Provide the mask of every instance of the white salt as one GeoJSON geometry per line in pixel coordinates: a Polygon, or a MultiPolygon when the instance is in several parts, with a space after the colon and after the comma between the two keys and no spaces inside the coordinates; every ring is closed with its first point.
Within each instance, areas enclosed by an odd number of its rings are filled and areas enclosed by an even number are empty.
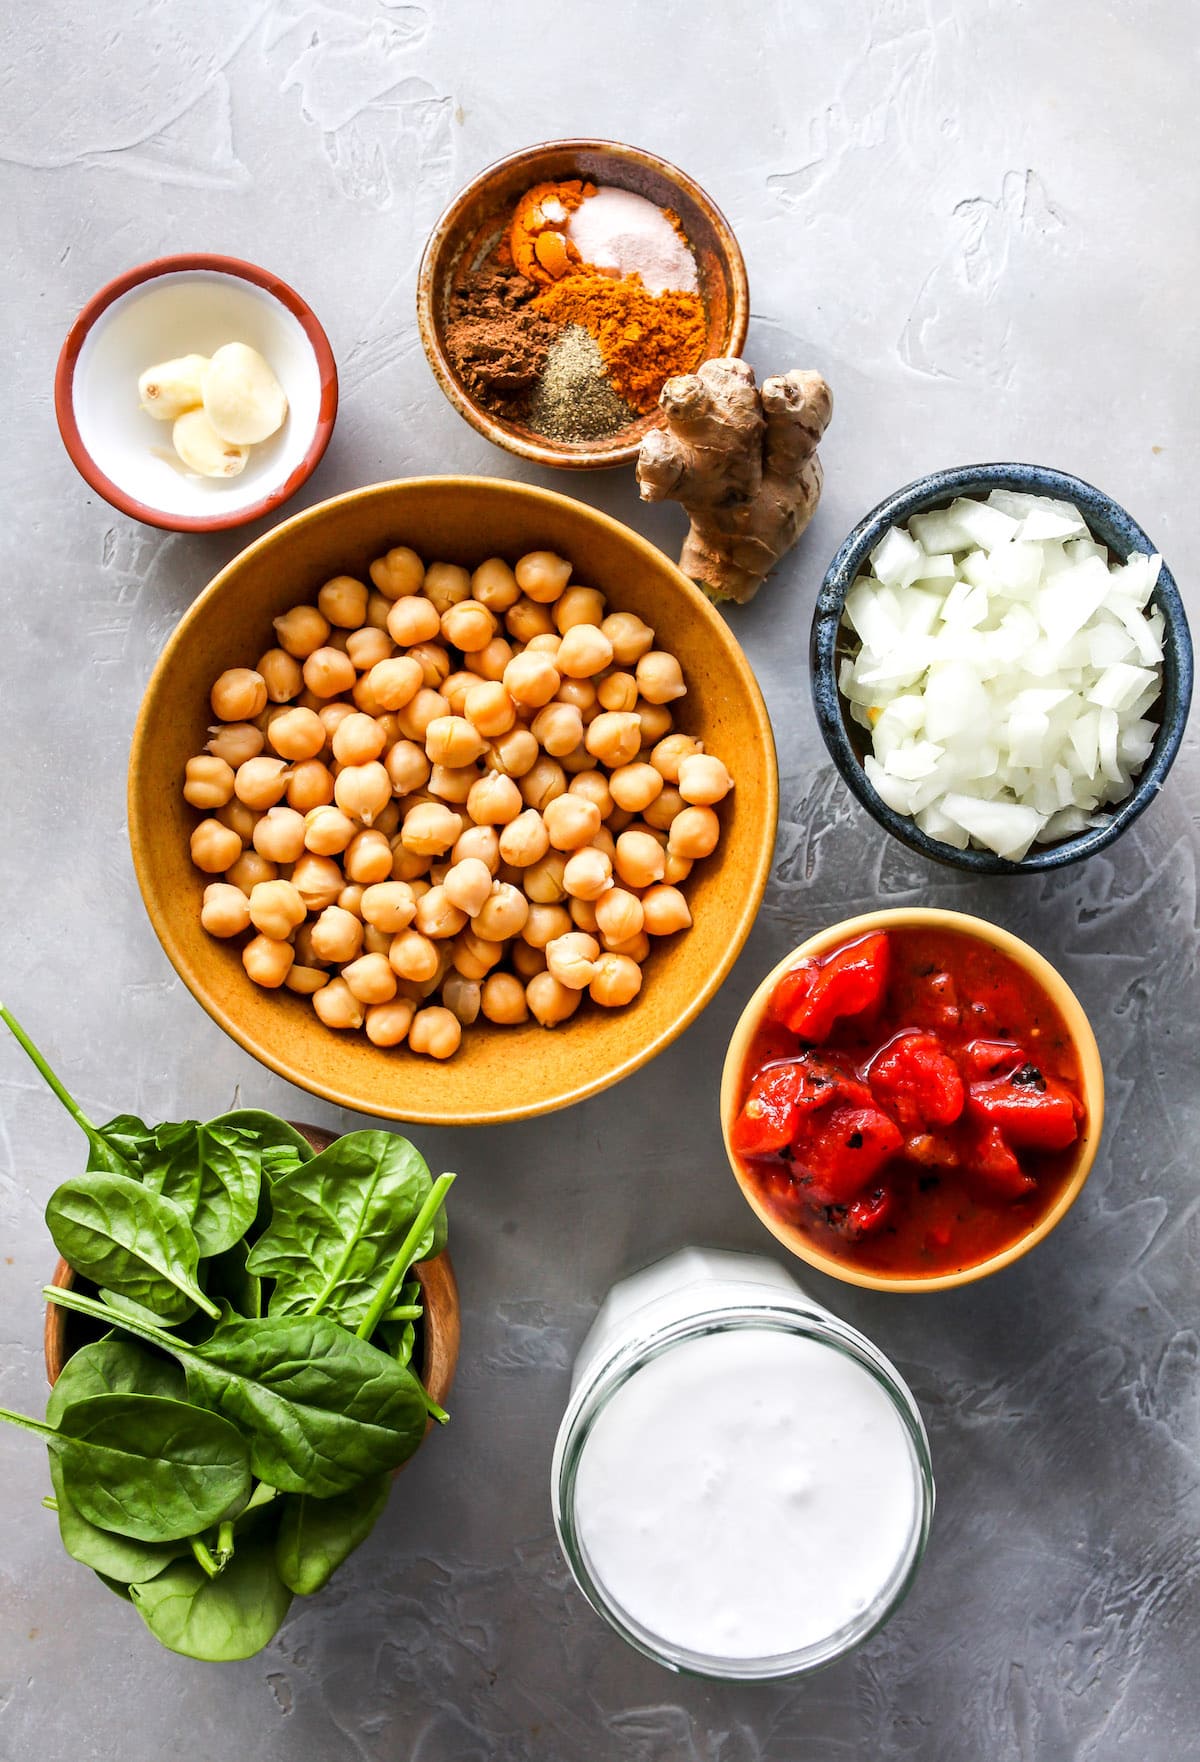
{"type": "Polygon", "coordinates": [[[655,296],[667,290],[696,292],[699,288],[695,261],[688,246],[660,207],[632,191],[602,185],[571,214],[567,232],[584,260],[603,272],[617,276],[638,273],[648,291],[655,296]]]}

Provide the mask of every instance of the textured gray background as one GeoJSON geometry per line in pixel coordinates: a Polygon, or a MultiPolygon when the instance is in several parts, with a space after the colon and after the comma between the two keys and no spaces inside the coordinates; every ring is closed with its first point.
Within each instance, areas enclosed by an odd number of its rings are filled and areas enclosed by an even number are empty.
{"type": "MultiPolygon", "coordinates": [[[[850,803],[828,767],[808,701],[805,640],[816,582],[843,533],[879,497],[928,468],[1013,455],[1069,469],[1106,487],[1146,525],[1188,593],[1200,554],[1195,498],[1198,236],[1194,151],[1197,21],[1190,0],[728,0],[724,5],[338,0],[8,0],[0,80],[0,210],[13,230],[3,358],[3,807],[4,991],[88,1108],[168,1116],[221,1111],[233,1095],[338,1127],[354,1124],[269,1077],[219,1033],[173,976],[144,917],[126,850],[123,797],[127,742],[142,688],[173,622],[241,539],[170,536],[134,526],[84,489],[54,434],[50,384],[60,339],[86,296],[121,268],[172,249],[221,249],[270,265],[304,291],[327,326],[342,372],[342,416],[307,500],[384,477],[459,469],[553,481],[674,547],[680,515],[640,509],[629,474],[570,480],[525,470],[472,434],[434,389],[412,321],[421,240],[448,196],[487,161],[539,137],[594,132],[639,142],[679,161],[711,189],[743,240],[754,298],[749,354],[760,372],[812,365],[836,388],[824,504],[798,552],[736,625],[762,681],[779,737],[784,807],[770,898],[736,972],[701,1021],[649,1070],[570,1113],[487,1133],[419,1133],[432,1163],[461,1169],[451,1228],[465,1302],[464,1352],[452,1423],[411,1467],[374,1539],[258,1660],[217,1668],[173,1658],[57,1547],[39,1448],[14,1432],[0,1437],[0,1758],[52,1762],[526,1762],[980,1762],[1184,1762],[1200,1753],[1200,1385],[1197,1381],[1196,740],[1191,736],[1163,799],[1116,849],[1058,877],[971,884],[904,854],[850,803]],[[717,1133],[716,1076],[731,1023],[761,973],[807,931],[860,907],[930,901],[980,911],[1026,936],[1060,964],[1092,1015],[1107,1065],[1110,1123],[1088,1190],[1052,1241],[978,1289],[909,1301],[823,1285],[817,1292],[894,1356],[913,1384],[932,1432],[940,1505],[922,1578],[900,1617],[855,1658],[798,1688],[758,1692],[679,1681],[626,1651],[573,1594],[551,1535],[546,1470],[574,1350],[612,1277],[687,1240],[766,1248],[725,1167],[717,1133]]],[[[79,1165],[80,1139],[12,1045],[0,1042],[0,1401],[39,1410],[41,1287],[52,1258],[40,1215],[52,1185],[79,1165]]]]}

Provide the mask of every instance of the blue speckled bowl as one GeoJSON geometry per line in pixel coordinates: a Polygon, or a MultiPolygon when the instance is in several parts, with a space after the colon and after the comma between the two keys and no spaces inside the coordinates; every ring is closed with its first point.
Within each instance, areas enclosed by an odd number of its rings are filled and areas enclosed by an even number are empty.
{"type": "Polygon", "coordinates": [[[971,846],[961,851],[928,837],[912,820],[887,806],[872,787],[862,766],[861,730],[847,718],[837,684],[836,652],[845,596],[888,527],[905,522],[914,514],[948,505],[956,497],[984,497],[995,488],[1044,495],[1074,502],[1097,540],[1123,561],[1135,551],[1154,552],[1156,547],[1128,513],[1094,486],[1052,468],[1020,463],[974,464],[933,473],[896,492],[867,515],[848,536],[831,563],[817,599],[811,635],[811,683],[818,723],[832,758],[852,793],[887,830],[911,849],[949,866],[984,874],[1013,874],[1057,868],[1079,860],[1111,844],[1157,796],[1180,746],[1189,711],[1193,682],[1193,652],[1187,620],[1175,581],[1164,564],[1151,600],[1165,615],[1163,690],[1158,705],[1147,713],[1160,721],[1154,748],[1128,797],[1114,808],[1109,824],[1050,845],[1035,846],[1019,864],[971,846]]]}

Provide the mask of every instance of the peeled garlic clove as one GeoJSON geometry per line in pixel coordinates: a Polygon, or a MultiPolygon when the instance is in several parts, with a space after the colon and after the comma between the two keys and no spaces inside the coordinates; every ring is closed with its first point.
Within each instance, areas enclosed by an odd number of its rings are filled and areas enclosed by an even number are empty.
{"type": "Polygon", "coordinates": [[[198,354],[190,354],[160,363],[148,369],[138,379],[138,389],[142,409],[160,421],[173,421],[184,412],[199,406],[203,402],[202,381],[209,359],[198,354]]]}
{"type": "Polygon", "coordinates": [[[214,353],[203,379],[203,403],[209,422],[220,437],[242,445],[257,444],[277,432],[287,415],[287,399],[269,364],[257,351],[245,344],[235,342],[224,345],[214,353]]]}
{"type": "Polygon", "coordinates": [[[217,478],[233,477],[241,473],[249,456],[248,448],[227,440],[217,433],[202,407],[185,412],[176,419],[172,433],[173,444],[180,458],[189,469],[203,476],[217,478]]]}

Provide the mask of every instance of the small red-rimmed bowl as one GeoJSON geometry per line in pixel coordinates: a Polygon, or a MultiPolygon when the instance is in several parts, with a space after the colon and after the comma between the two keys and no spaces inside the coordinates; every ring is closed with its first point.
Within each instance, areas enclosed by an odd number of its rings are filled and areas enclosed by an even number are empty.
{"type": "Polygon", "coordinates": [[[55,408],[59,429],[72,462],[91,487],[122,512],[149,525],[176,531],[215,531],[236,527],[276,511],[311,475],[327,447],[337,415],[337,370],[327,335],[309,306],[295,290],[270,272],[238,259],[203,252],[164,257],[132,268],[103,287],[80,312],[64,342],[56,369],[55,408]],[[137,385],[140,374],[159,362],[190,353],[209,354],[231,340],[250,344],[267,359],[288,396],[288,414],[280,432],[252,449],[244,471],[232,479],[207,479],[188,473],[171,448],[171,424],[155,420],[140,408],[137,385]]]}

